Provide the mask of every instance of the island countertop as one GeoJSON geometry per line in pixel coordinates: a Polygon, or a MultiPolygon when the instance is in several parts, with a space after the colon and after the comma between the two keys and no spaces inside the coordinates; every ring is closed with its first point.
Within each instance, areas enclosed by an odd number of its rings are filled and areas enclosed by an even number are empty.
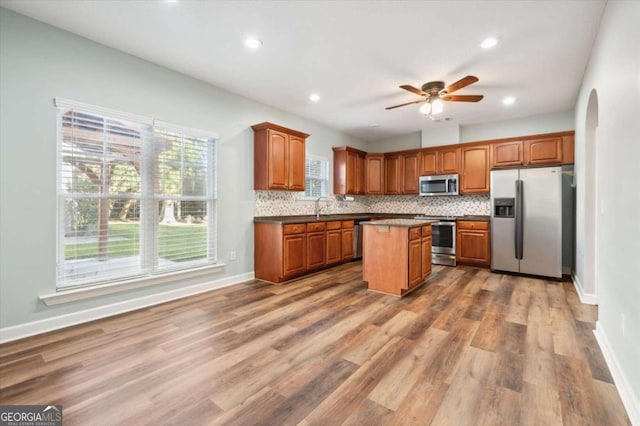
{"type": "Polygon", "coordinates": [[[437,220],[410,219],[399,218],[392,219],[387,219],[374,221],[364,222],[360,223],[365,226],[385,226],[404,227],[408,227],[421,226],[437,222],[437,220]]]}

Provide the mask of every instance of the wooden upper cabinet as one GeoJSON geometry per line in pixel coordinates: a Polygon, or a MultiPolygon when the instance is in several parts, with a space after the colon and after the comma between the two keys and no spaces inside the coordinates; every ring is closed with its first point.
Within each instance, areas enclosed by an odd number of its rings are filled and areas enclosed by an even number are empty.
{"type": "Polygon", "coordinates": [[[420,159],[419,152],[414,153],[409,153],[402,156],[403,160],[403,178],[402,193],[407,194],[419,194],[420,159]]]}
{"type": "Polygon", "coordinates": [[[384,194],[402,194],[402,155],[392,155],[390,156],[385,156],[385,187],[384,194]]]}
{"type": "Polygon", "coordinates": [[[438,172],[438,151],[434,150],[423,150],[420,155],[420,162],[421,166],[420,173],[421,176],[432,175],[436,175],[438,172]]]}
{"type": "Polygon", "coordinates": [[[460,149],[457,147],[453,148],[440,149],[438,152],[438,174],[455,174],[459,172],[459,161],[460,149]]]}
{"type": "Polygon", "coordinates": [[[334,153],[333,170],[333,190],[334,194],[365,194],[365,159],[366,153],[351,147],[345,146],[343,147],[336,147],[332,148],[334,153]]]}
{"type": "Polygon", "coordinates": [[[535,165],[558,164],[562,163],[562,137],[551,137],[553,138],[526,140],[524,142],[524,161],[526,165],[535,165]]]}
{"type": "Polygon", "coordinates": [[[523,141],[513,141],[511,142],[495,143],[491,145],[492,149],[492,167],[520,166],[524,164],[523,141]]]}
{"type": "Polygon", "coordinates": [[[365,158],[365,194],[380,195],[384,194],[384,186],[385,182],[384,175],[384,154],[367,154],[365,158]]]}
{"type": "Polygon", "coordinates": [[[562,164],[574,164],[575,152],[574,135],[567,135],[562,137],[562,164]]]}
{"type": "Polygon", "coordinates": [[[486,193],[490,192],[490,145],[477,145],[475,146],[466,146],[461,149],[461,174],[460,193],[486,193]]]}
{"type": "Polygon", "coordinates": [[[300,137],[291,135],[289,139],[288,150],[289,148],[289,155],[288,170],[289,174],[288,179],[288,189],[296,191],[305,191],[305,164],[306,160],[305,155],[305,139],[300,137]]]}
{"type": "Polygon", "coordinates": [[[266,122],[252,126],[254,133],[254,190],[266,190],[270,189],[281,190],[304,191],[305,187],[305,140],[310,135],[270,123],[266,122]]]}
{"type": "Polygon", "coordinates": [[[356,194],[362,195],[366,193],[365,172],[365,158],[366,154],[364,155],[358,155],[356,159],[356,194]]]}

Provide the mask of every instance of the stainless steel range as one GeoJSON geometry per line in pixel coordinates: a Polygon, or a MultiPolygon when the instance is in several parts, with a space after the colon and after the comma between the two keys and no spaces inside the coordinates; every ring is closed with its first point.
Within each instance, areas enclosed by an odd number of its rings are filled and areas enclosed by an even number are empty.
{"type": "Polygon", "coordinates": [[[458,218],[454,216],[416,216],[415,219],[434,220],[438,220],[432,224],[432,264],[451,266],[456,266],[456,221],[458,218]]]}

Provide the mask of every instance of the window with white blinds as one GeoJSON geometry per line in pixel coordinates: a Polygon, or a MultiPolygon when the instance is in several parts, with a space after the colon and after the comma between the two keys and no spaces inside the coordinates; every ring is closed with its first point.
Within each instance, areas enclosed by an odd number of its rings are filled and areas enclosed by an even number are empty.
{"type": "Polygon", "coordinates": [[[78,107],[56,99],[58,118],[58,242],[57,287],[61,289],[98,284],[160,274],[170,271],[199,267],[216,262],[216,226],[215,136],[147,119],[85,106],[78,107]]]}
{"type": "Polygon", "coordinates": [[[305,167],[305,196],[317,198],[322,197],[327,197],[329,194],[329,161],[325,158],[308,155],[306,158],[305,167]]]}

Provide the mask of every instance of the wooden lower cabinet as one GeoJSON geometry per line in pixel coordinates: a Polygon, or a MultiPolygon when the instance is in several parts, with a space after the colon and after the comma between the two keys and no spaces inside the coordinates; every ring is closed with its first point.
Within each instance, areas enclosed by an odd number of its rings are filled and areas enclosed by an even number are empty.
{"type": "Polygon", "coordinates": [[[329,265],[339,263],[342,259],[342,232],[340,228],[336,230],[328,230],[326,233],[326,264],[329,265]]]}
{"type": "Polygon", "coordinates": [[[305,271],[306,267],[306,237],[305,233],[300,235],[286,235],[283,239],[283,276],[293,275],[305,271]]]}
{"type": "Polygon", "coordinates": [[[410,241],[408,246],[409,256],[409,288],[413,288],[422,281],[422,247],[420,238],[415,240],[410,241]]]}
{"type": "Polygon", "coordinates": [[[415,226],[410,227],[389,225],[384,220],[375,222],[368,222],[363,226],[364,236],[363,265],[363,280],[368,282],[368,290],[399,296],[403,296],[424,282],[425,278],[431,273],[431,225],[415,226]]]}
{"type": "Polygon", "coordinates": [[[256,279],[267,281],[272,283],[279,284],[342,262],[349,262],[353,257],[354,221],[335,221],[327,222],[321,221],[308,223],[288,224],[259,222],[254,224],[254,266],[256,279]]]}
{"type": "Polygon", "coordinates": [[[342,221],[341,242],[342,260],[347,261],[352,259],[354,255],[354,221],[342,221]]]}
{"type": "Polygon", "coordinates": [[[316,269],[324,267],[326,263],[325,259],[326,247],[326,232],[322,231],[321,232],[307,233],[307,260],[306,269],[316,269]]]}
{"type": "Polygon", "coordinates": [[[458,221],[457,224],[456,258],[459,263],[486,267],[490,266],[490,239],[489,222],[477,221],[458,221]]]}

